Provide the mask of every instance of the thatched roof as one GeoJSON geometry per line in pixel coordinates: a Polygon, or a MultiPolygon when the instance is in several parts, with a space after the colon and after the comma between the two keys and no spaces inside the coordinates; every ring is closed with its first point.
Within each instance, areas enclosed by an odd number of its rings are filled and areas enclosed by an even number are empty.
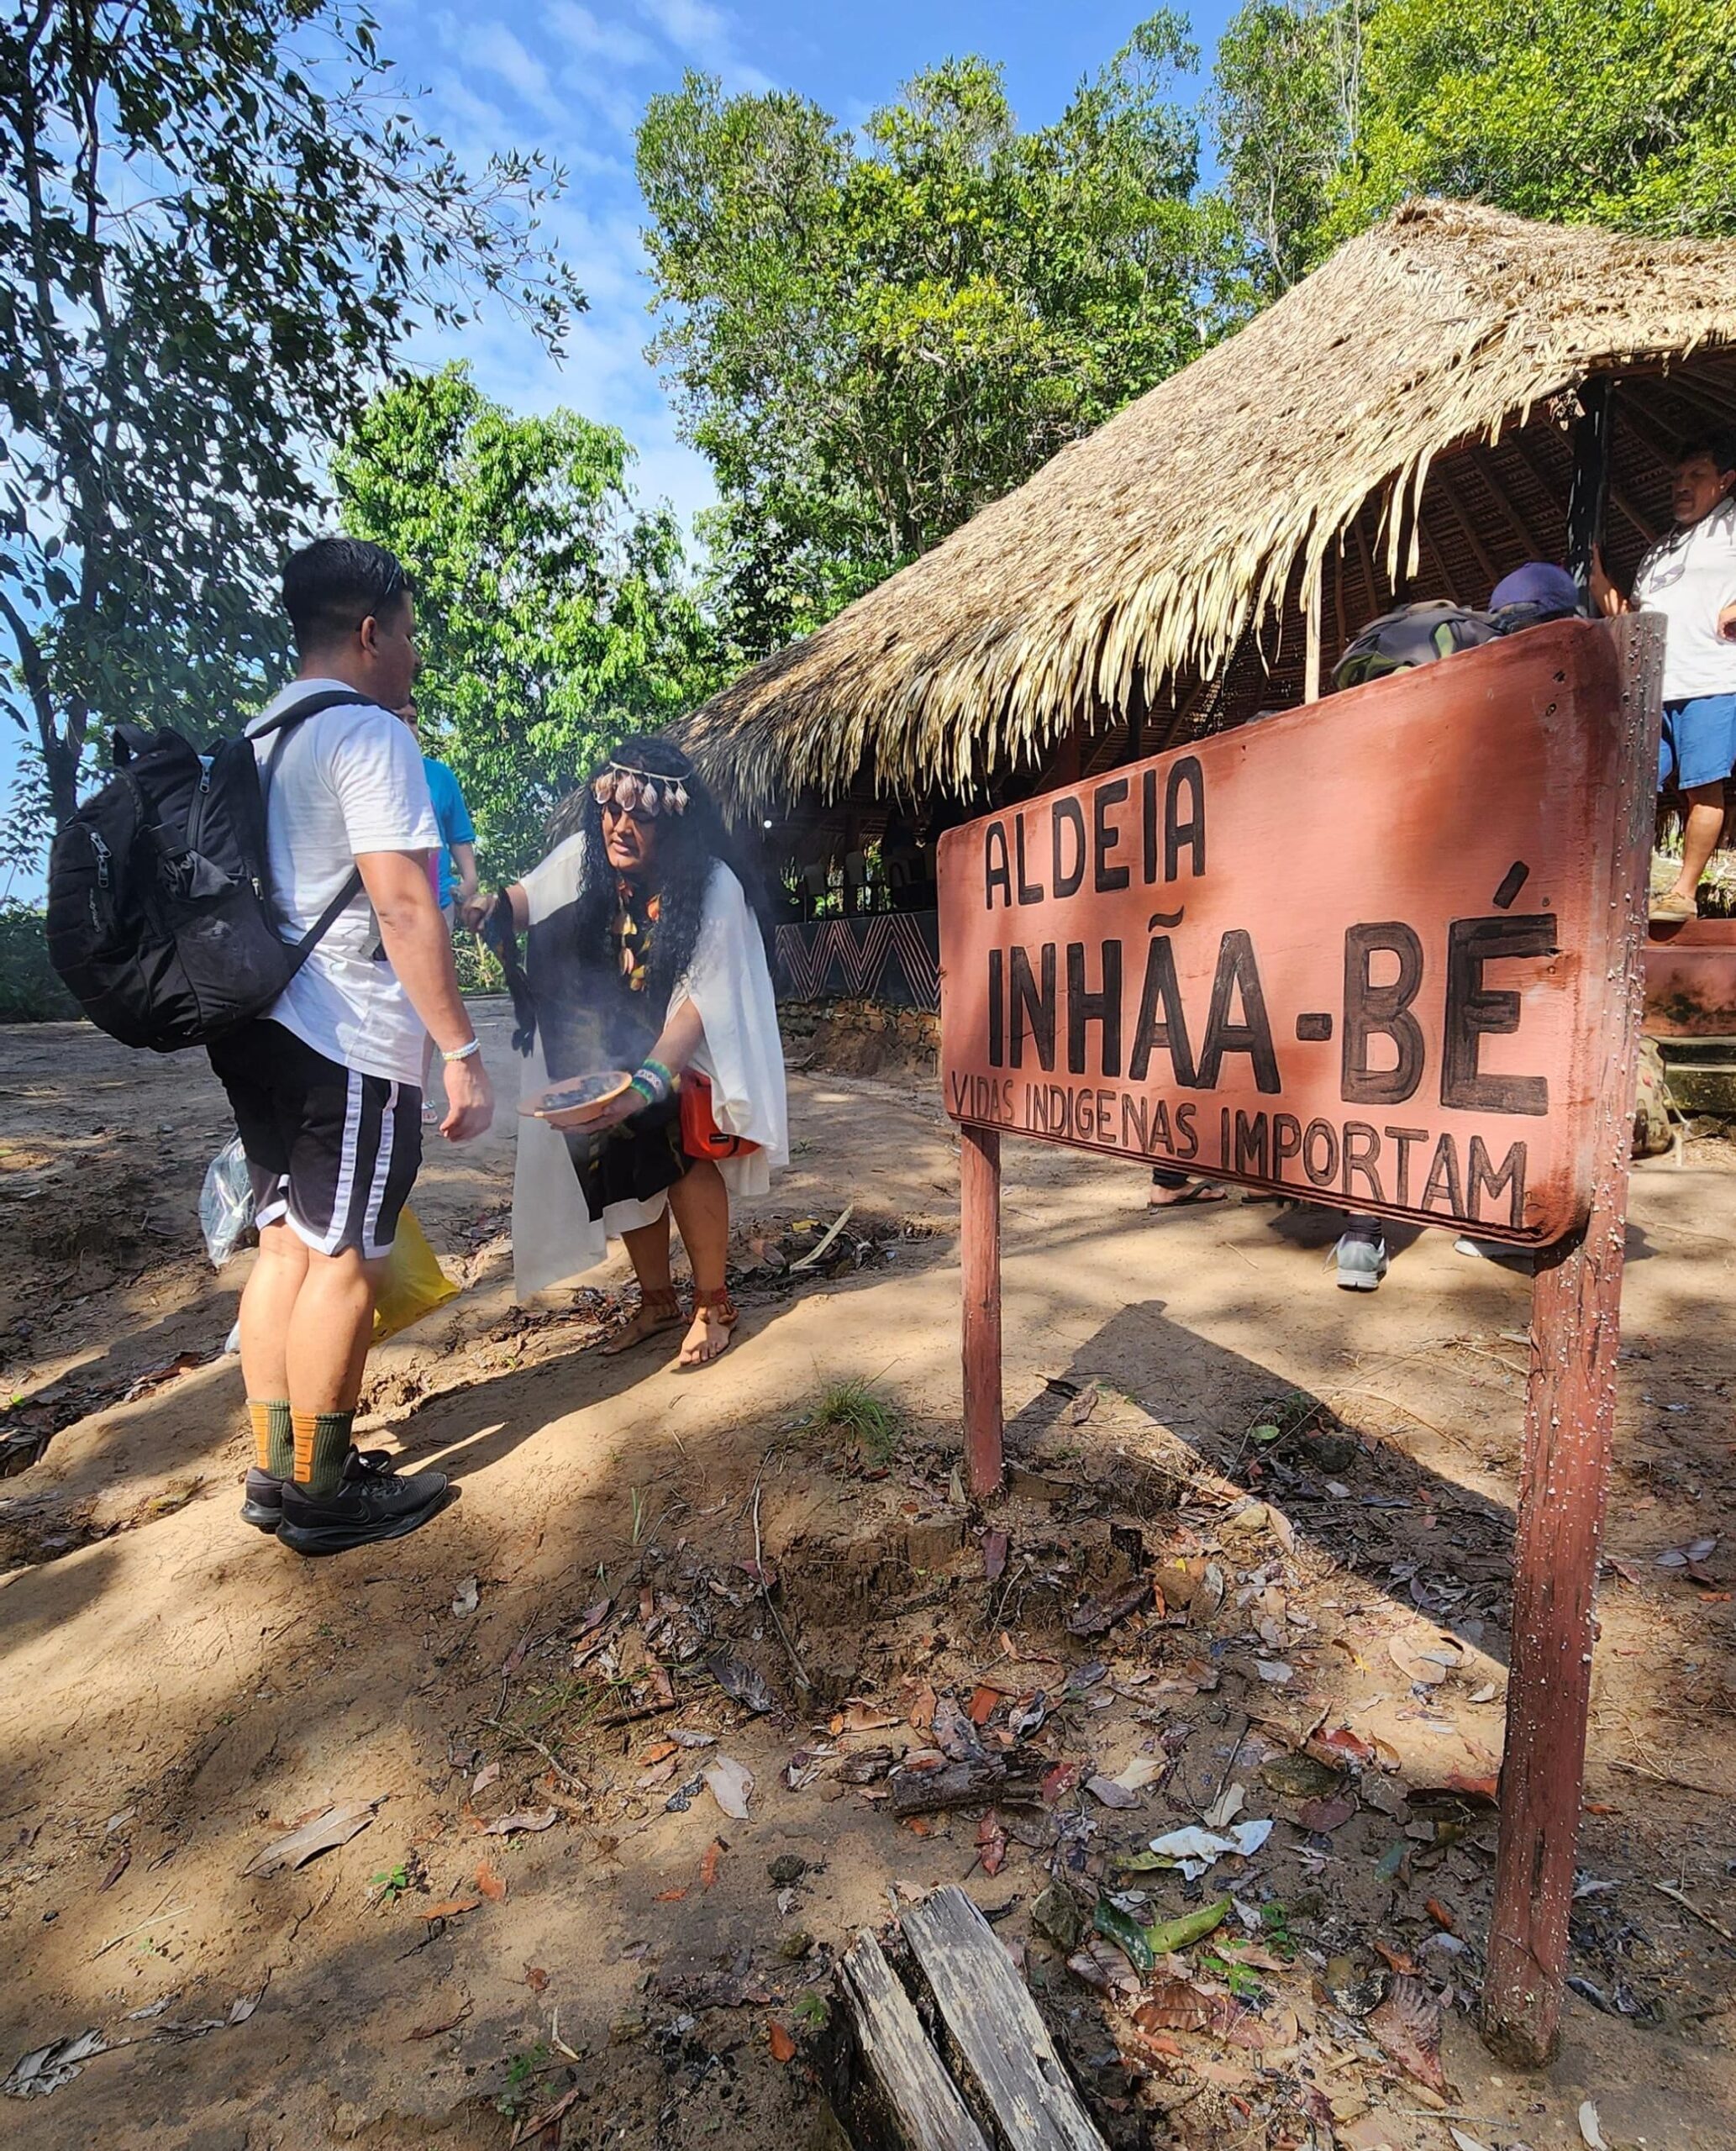
{"type": "Polygon", "coordinates": [[[1348,632],[1412,590],[1481,604],[1495,576],[1528,558],[1562,555],[1572,390],[1598,372],[1622,376],[1608,552],[1627,566],[1667,520],[1667,471],[1673,439],[1695,424],[1736,422],[1736,245],[1654,242],[1583,227],[1544,226],[1465,204],[1415,202],[1346,245],[1291,293],[808,638],[751,670],[689,719],[685,738],[725,799],[752,812],[805,792],[867,797],[973,788],[992,770],[1036,764],[1081,726],[1101,738],[1139,727],[1145,748],[1299,697],[1304,610],[1317,590],[1328,666],[1348,632]]]}

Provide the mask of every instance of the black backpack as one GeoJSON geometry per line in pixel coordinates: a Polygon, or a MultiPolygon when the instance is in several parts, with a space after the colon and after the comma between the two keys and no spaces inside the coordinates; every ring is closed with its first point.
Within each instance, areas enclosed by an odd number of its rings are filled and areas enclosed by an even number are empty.
{"type": "Polygon", "coordinates": [[[1400,606],[1371,622],[1348,643],[1332,674],[1334,687],[1341,691],[1391,673],[1435,661],[1492,640],[1499,631],[1488,613],[1476,612],[1447,601],[1427,601],[1400,606]]]}
{"type": "Polygon", "coordinates": [[[45,934],[50,963],[94,1024],[125,1044],[165,1052],[208,1044],[271,1007],[362,885],[354,871],[313,926],[297,941],[282,939],[269,881],[266,805],[275,757],[288,732],[324,708],[369,701],[348,688],[313,692],[250,737],[224,739],[203,755],[176,732],[119,725],[113,740],[116,777],[77,809],[54,840],[49,873],[45,934]],[[277,734],[263,768],[256,760],[252,739],[277,734]]]}

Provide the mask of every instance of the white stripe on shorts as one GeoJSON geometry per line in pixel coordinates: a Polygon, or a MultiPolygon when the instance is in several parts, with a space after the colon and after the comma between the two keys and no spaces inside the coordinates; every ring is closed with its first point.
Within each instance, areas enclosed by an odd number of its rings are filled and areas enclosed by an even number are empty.
{"type": "Polygon", "coordinates": [[[339,1171],[328,1231],[319,1246],[321,1253],[334,1254],[342,1242],[352,1199],[365,1099],[364,1077],[354,1069],[347,1071],[346,1110],[339,1171]]]}
{"type": "Polygon", "coordinates": [[[392,1163],[396,1128],[396,1112],[401,1086],[395,1081],[390,1084],[382,1109],[376,1163],[362,1226],[360,1250],[364,1260],[373,1260],[389,1252],[389,1244],[383,1248],[377,1244],[379,1221],[392,1163]]]}

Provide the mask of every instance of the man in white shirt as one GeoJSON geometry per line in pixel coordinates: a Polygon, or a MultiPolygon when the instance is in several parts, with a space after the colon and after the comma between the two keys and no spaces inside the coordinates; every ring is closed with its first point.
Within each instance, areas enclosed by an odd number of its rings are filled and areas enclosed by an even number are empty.
{"type": "Polygon", "coordinates": [[[298,939],[353,883],[353,894],[273,1007],[211,1048],[212,1063],[230,1097],[253,1181],[260,1252],[241,1300],[240,1351],[255,1449],[242,1516],[302,1554],[326,1554],[406,1534],[437,1512],[448,1491],[442,1474],[394,1475],[383,1452],[357,1453],[350,1438],[377,1287],[421,1155],[421,1060],[424,1032],[444,1054],[448,1106],[439,1132],[453,1142],[481,1134],[493,1116],[491,1088],[456,982],[450,938],[426,871],[439,834],[418,749],[394,713],[408,698],[418,665],[412,598],[401,566],[388,551],[359,540],[329,538],[300,550],[286,564],[282,589],[299,658],[298,675],[251,726],[265,793],[271,888],[285,939],[298,939]],[[317,697],[326,704],[285,729],[278,721],[317,697]]]}
{"type": "Polygon", "coordinates": [[[1659,790],[1673,778],[1688,800],[1681,873],[1674,886],[1651,899],[1650,917],[1654,923],[1678,923],[1697,916],[1697,887],[1718,840],[1724,818],[1724,784],[1736,764],[1736,434],[1721,433],[1685,442],[1678,451],[1671,501],[1677,528],[1645,555],[1636,575],[1631,599],[1623,599],[1596,560],[1591,582],[1592,597],[1607,615],[1633,608],[1658,612],[1666,618],[1659,790]]]}

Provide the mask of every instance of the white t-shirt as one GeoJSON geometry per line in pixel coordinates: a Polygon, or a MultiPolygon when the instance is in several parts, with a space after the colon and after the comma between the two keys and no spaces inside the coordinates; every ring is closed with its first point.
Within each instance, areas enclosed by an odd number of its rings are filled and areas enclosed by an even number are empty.
{"type": "Polygon", "coordinates": [[[1661,613],[1667,621],[1661,693],[1665,702],[1736,693],[1736,642],[1720,638],[1717,628],[1721,610],[1736,602],[1736,499],[1728,499],[1697,523],[1676,530],[1644,555],[1633,584],[1633,601],[1638,608],[1661,613]]]}
{"type": "MultiPolygon", "coordinates": [[[[269,868],[287,938],[297,938],[318,919],[352,871],[358,854],[433,849],[440,841],[418,744],[407,725],[379,707],[360,702],[331,707],[305,720],[279,743],[275,733],[255,744],[262,770],[271,760],[267,804],[269,868]]],[[[413,1086],[419,1085],[423,1029],[400,982],[381,956],[376,918],[365,892],[357,891],[267,1014],[319,1053],[345,1067],[413,1086]]],[[[250,734],[295,702],[345,683],[304,678],[283,689],[249,728],[250,734]]]]}

